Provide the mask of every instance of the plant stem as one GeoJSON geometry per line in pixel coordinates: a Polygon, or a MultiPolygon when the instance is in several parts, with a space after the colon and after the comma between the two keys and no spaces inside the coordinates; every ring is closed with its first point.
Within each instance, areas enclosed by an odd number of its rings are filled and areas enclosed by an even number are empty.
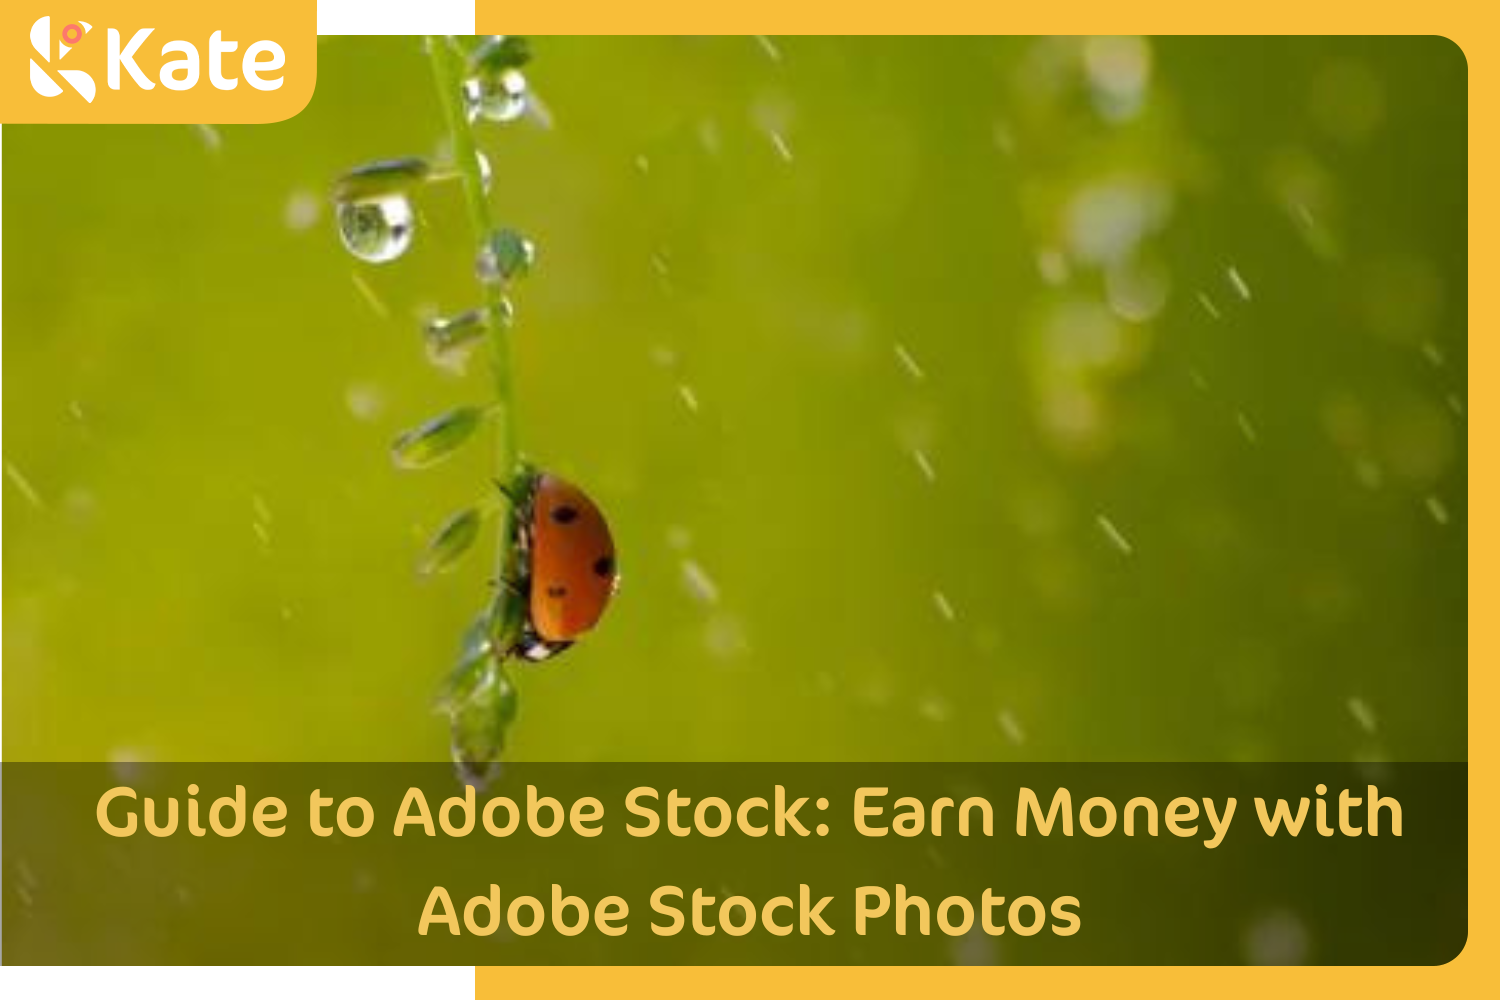
{"type": "MultiPolygon", "coordinates": [[[[464,58],[449,36],[427,36],[426,42],[441,105],[451,141],[454,165],[463,189],[477,257],[495,230],[479,165],[479,154],[463,101],[464,58]]],[[[509,487],[517,471],[519,459],[508,328],[503,278],[479,278],[488,320],[489,359],[494,391],[496,478],[509,487]]],[[[516,512],[510,503],[501,507],[496,568],[496,592],[491,619],[492,637],[499,642],[512,636],[522,613],[518,596],[502,582],[515,578],[513,535],[516,512]]]]}

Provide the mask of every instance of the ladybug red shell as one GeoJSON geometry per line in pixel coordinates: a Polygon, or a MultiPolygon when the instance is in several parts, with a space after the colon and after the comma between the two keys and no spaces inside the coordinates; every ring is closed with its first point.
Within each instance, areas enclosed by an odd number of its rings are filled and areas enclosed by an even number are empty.
{"type": "Polygon", "coordinates": [[[607,523],[596,504],[579,488],[548,472],[532,475],[519,510],[516,527],[522,577],[518,587],[527,607],[526,621],[513,653],[536,662],[556,655],[597,624],[617,586],[618,578],[613,541],[607,523]]]}

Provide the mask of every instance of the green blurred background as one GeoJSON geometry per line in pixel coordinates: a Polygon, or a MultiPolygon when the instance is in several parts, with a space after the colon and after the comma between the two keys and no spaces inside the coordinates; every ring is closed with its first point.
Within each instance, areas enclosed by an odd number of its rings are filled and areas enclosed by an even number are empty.
{"type": "MultiPolygon", "coordinates": [[[[1445,39],[537,39],[527,73],[541,105],[512,126],[482,125],[497,215],[537,240],[538,268],[513,295],[521,441],[528,455],[588,488],[611,517],[624,586],[598,632],[554,662],[521,671],[515,759],[1330,759],[1464,759],[1466,752],[1466,62],[1445,39]]],[[[486,401],[482,363],[460,379],[425,362],[419,318],[477,305],[466,217],[454,184],[423,190],[414,248],[393,264],[362,265],[340,247],[325,194],[340,172],[376,158],[441,153],[441,115],[420,39],[324,38],[313,103],[274,126],[4,128],[4,754],[7,759],[444,759],[449,737],[434,705],[465,625],[486,599],[490,542],[453,574],[419,581],[412,568],[427,533],[484,490],[490,470],[482,444],[427,473],[397,472],[387,450],[397,432],[455,403],[486,401]]]]}

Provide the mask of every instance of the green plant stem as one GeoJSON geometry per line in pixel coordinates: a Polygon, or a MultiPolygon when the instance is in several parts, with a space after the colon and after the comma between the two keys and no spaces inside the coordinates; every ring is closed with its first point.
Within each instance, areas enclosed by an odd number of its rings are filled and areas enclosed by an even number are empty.
{"type": "MultiPolygon", "coordinates": [[[[463,100],[464,58],[449,36],[427,36],[426,40],[440,102],[451,141],[454,168],[462,184],[477,257],[495,230],[479,164],[478,151],[463,100]]],[[[503,281],[498,278],[479,278],[488,318],[489,361],[494,388],[496,479],[510,486],[518,467],[516,420],[508,328],[501,318],[507,315],[503,281]]],[[[520,620],[520,600],[504,582],[515,579],[513,535],[516,512],[509,503],[501,507],[496,565],[496,593],[492,613],[492,634],[499,642],[511,637],[520,620]]]]}

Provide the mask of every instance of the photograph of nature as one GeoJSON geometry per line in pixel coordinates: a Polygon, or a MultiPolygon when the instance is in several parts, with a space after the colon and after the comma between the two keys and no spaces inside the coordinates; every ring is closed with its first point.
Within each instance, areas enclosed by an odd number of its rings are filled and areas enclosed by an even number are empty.
{"type": "Polygon", "coordinates": [[[1466,61],[1442,38],[328,38],[320,39],[316,95],[296,118],[266,126],[6,127],[4,147],[4,757],[9,761],[678,761],[1463,761],[1466,751],[1466,61]]]}

